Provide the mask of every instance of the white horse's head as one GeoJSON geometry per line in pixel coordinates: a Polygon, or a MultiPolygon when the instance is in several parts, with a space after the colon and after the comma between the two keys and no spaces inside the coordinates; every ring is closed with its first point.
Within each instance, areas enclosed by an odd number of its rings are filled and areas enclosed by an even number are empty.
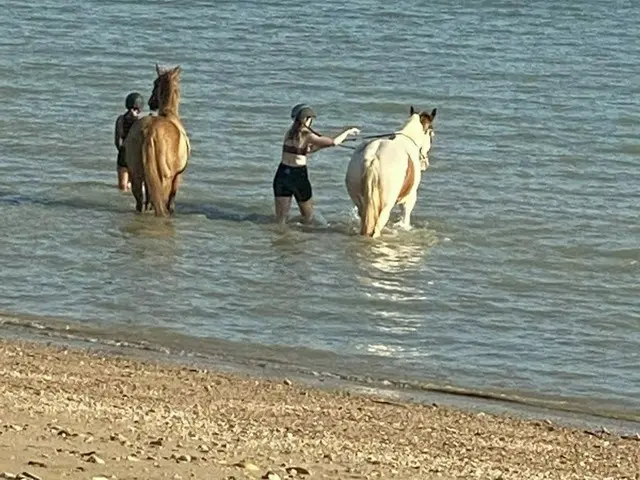
{"type": "Polygon", "coordinates": [[[415,140],[419,147],[421,170],[425,171],[429,164],[429,159],[428,154],[431,148],[432,139],[435,135],[433,126],[433,122],[436,116],[437,110],[435,107],[429,114],[425,111],[416,111],[412,105],[410,108],[410,120],[416,123],[419,122],[421,127],[418,130],[415,140]]]}

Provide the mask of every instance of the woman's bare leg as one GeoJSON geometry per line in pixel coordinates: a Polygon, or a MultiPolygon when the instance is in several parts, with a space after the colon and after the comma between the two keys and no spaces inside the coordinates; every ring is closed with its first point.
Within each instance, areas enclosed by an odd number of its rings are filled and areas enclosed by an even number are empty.
{"type": "Polygon", "coordinates": [[[118,175],[118,188],[122,191],[129,191],[130,187],[129,174],[127,167],[118,167],[117,171],[118,175]]]}
{"type": "Polygon", "coordinates": [[[312,198],[307,201],[298,203],[299,210],[303,217],[304,222],[308,224],[312,222],[314,208],[312,198]]]}
{"type": "Polygon", "coordinates": [[[275,199],[275,204],[276,222],[281,225],[285,224],[288,218],[289,212],[290,211],[292,198],[290,197],[280,197],[276,196],[275,199]]]}

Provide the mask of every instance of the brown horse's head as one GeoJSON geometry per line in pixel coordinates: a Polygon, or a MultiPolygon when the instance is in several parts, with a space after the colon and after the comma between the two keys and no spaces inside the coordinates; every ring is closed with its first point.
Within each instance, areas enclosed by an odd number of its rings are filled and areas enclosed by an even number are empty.
{"type": "Polygon", "coordinates": [[[171,113],[178,116],[178,107],[180,100],[180,73],[183,71],[179,65],[171,69],[165,69],[156,64],[157,77],[154,82],[153,90],[148,102],[148,105],[151,110],[157,110],[159,115],[164,115],[171,113]]]}

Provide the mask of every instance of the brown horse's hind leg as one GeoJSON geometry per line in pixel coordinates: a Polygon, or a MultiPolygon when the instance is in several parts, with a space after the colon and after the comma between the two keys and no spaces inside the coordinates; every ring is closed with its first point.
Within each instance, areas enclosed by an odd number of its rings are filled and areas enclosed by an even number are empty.
{"type": "Polygon", "coordinates": [[[136,202],[136,211],[142,212],[143,202],[143,189],[142,191],[143,184],[142,180],[139,175],[131,175],[131,190],[136,202]]]}
{"type": "Polygon", "coordinates": [[[146,183],[143,182],[144,203],[144,211],[150,211],[151,198],[150,197],[146,183]]]}
{"type": "Polygon", "coordinates": [[[170,214],[173,214],[175,210],[175,197],[179,187],[181,183],[181,179],[182,175],[181,173],[175,175],[171,184],[171,188],[168,197],[167,208],[170,214]]]}

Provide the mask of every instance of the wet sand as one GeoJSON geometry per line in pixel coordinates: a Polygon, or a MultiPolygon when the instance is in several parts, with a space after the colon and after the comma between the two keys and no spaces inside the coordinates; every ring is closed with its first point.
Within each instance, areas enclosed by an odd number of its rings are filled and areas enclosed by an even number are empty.
{"type": "Polygon", "coordinates": [[[0,340],[0,473],[0,478],[83,479],[197,479],[291,478],[358,479],[381,478],[416,479],[640,479],[640,437],[623,437],[605,432],[587,432],[545,422],[457,410],[453,408],[390,402],[372,397],[318,389],[282,380],[269,380],[203,370],[161,362],[104,354],[87,349],[47,346],[38,343],[0,340]]]}

